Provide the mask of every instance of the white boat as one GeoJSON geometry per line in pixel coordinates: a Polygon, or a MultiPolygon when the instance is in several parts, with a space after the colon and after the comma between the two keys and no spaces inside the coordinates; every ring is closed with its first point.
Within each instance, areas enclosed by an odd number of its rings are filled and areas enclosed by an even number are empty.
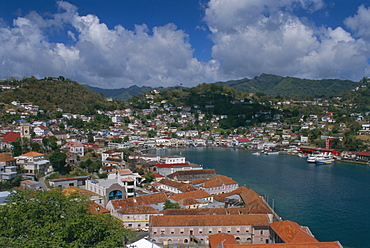
{"type": "Polygon", "coordinates": [[[330,157],[318,157],[315,162],[317,164],[330,164],[334,162],[334,158],[330,157]]]}
{"type": "Polygon", "coordinates": [[[251,154],[253,155],[260,155],[260,152],[255,152],[253,153],[251,154]]]}
{"type": "Polygon", "coordinates": [[[280,153],[277,151],[266,151],[265,154],[268,155],[277,155],[280,153]]]}

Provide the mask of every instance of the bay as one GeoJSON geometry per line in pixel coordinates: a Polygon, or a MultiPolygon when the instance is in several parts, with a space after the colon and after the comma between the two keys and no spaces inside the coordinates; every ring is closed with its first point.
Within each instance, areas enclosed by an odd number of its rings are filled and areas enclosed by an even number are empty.
{"type": "Polygon", "coordinates": [[[211,147],[199,147],[197,148],[178,148],[159,150],[153,150],[149,152],[161,155],[180,155],[185,156],[187,161],[202,165],[206,169],[215,168],[217,173],[231,177],[241,185],[253,189],[259,194],[265,197],[269,203],[283,220],[290,220],[296,222],[302,226],[308,226],[317,239],[322,242],[329,241],[340,241],[344,247],[359,248],[370,247],[370,215],[369,211],[370,195],[370,166],[338,162],[328,165],[318,165],[307,163],[305,159],[294,156],[284,155],[264,155],[256,156],[250,151],[242,149],[211,147]]]}

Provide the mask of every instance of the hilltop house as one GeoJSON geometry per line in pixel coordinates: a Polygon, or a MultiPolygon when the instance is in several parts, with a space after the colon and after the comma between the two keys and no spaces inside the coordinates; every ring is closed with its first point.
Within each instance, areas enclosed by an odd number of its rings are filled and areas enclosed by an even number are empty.
{"type": "Polygon", "coordinates": [[[44,156],[45,155],[37,152],[29,152],[16,157],[16,162],[18,166],[23,166],[24,170],[24,174],[23,174],[25,177],[38,178],[44,174],[48,172],[51,172],[52,170],[49,160],[45,160],[44,156]]]}

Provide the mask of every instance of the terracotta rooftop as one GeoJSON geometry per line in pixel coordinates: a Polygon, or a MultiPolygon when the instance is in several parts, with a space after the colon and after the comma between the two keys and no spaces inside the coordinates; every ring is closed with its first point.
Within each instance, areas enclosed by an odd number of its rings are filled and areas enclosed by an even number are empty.
{"type": "Polygon", "coordinates": [[[312,243],[305,243],[293,244],[285,243],[265,244],[224,244],[223,248],[343,248],[339,242],[314,242],[312,243]]]}
{"type": "Polygon", "coordinates": [[[244,215],[249,214],[249,213],[248,209],[244,208],[201,208],[197,209],[167,209],[162,211],[161,213],[165,215],[244,215]]]}
{"type": "Polygon", "coordinates": [[[201,169],[197,170],[191,170],[177,171],[168,175],[167,177],[172,178],[176,177],[177,176],[191,175],[208,174],[212,174],[216,175],[216,170],[214,169],[201,169]]]}
{"type": "Polygon", "coordinates": [[[233,235],[224,233],[219,233],[211,235],[208,236],[209,240],[209,244],[210,248],[220,248],[219,244],[222,244],[221,248],[222,247],[226,244],[238,244],[236,241],[235,237],[233,235]]]}
{"type": "Polygon", "coordinates": [[[201,199],[202,198],[212,197],[211,195],[206,192],[202,190],[196,190],[194,191],[181,193],[175,194],[170,197],[170,199],[177,201],[187,198],[201,199]]]}
{"type": "Polygon", "coordinates": [[[202,203],[194,198],[190,197],[191,198],[180,199],[182,200],[176,201],[180,204],[184,206],[188,206],[193,205],[200,204],[202,203]]]}
{"type": "Polygon", "coordinates": [[[186,192],[193,191],[197,190],[193,185],[185,183],[177,182],[166,179],[162,179],[158,182],[161,184],[169,186],[177,189],[183,192],[186,192]]]}
{"type": "Polygon", "coordinates": [[[37,152],[30,151],[32,152],[30,152],[25,153],[19,156],[23,157],[34,157],[41,156],[45,155],[37,152]]]}
{"type": "Polygon", "coordinates": [[[4,153],[0,153],[0,161],[4,162],[9,161],[13,161],[16,159],[14,158],[9,155],[4,153]]]}
{"type": "Polygon", "coordinates": [[[271,222],[270,226],[277,235],[286,243],[307,243],[318,242],[318,240],[316,239],[308,233],[307,229],[302,227],[297,223],[292,221],[286,220],[287,221],[283,221],[272,223],[271,222]]]}
{"type": "Polygon", "coordinates": [[[118,211],[117,212],[121,214],[159,214],[159,211],[155,210],[153,207],[147,206],[136,206],[134,207],[130,207],[124,208],[118,211]]]}
{"type": "Polygon", "coordinates": [[[9,132],[7,133],[6,133],[3,135],[1,135],[1,140],[4,142],[10,142],[8,143],[14,142],[18,137],[19,139],[20,135],[19,133],[9,132]]]}
{"type": "MultiPolygon", "coordinates": [[[[217,175],[213,177],[204,181],[204,183],[199,186],[201,187],[208,188],[221,186],[224,185],[239,184],[231,178],[223,175],[217,175]]],[[[196,181],[191,182],[191,184],[198,184],[202,181],[196,182],[199,180],[194,180],[196,181]]]]}
{"type": "Polygon", "coordinates": [[[111,212],[105,208],[94,202],[92,202],[89,204],[89,208],[88,212],[91,213],[97,214],[98,213],[107,214],[111,212]]]}
{"type": "Polygon", "coordinates": [[[134,173],[129,169],[119,169],[118,172],[120,175],[128,175],[134,173]]]}
{"type": "Polygon", "coordinates": [[[111,200],[112,206],[113,204],[114,209],[118,209],[122,208],[140,206],[148,206],[150,205],[159,203],[163,203],[168,199],[166,195],[162,193],[158,193],[160,194],[152,194],[141,196],[123,199],[115,200],[111,200]]]}
{"type": "Polygon", "coordinates": [[[176,215],[152,216],[150,224],[152,227],[156,227],[183,226],[226,226],[249,225],[268,225],[269,223],[267,215],[262,215],[255,214],[251,215],[189,215],[184,218],[184,216],[176,215]]]}
{"type": "Polygon", "coordinates": [[[254,190],[247,188],[243,186],[236,189],[231,192],[217,195],[213,196],[216,201],[224,202],[227,201],[227,197],[229,197],[235,195],[239,195],[243,201],[245,205],[245,208],[247,208],[249,213],[272,213],[272,211],[269,207],[265,202],[262,197],[257,194],[254,190]]]}

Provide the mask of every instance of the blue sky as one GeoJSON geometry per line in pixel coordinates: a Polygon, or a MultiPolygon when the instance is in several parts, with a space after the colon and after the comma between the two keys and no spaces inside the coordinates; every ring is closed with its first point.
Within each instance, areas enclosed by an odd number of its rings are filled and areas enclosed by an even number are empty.
{"type": "Polygon", "coordinates": [[[205,82],[209,83],[257,76],[263,73],[314,79],[331,78],[349,79],[357,81],[365,76],[370,76],[370,4],[363,0],[332,0],[175,0],[77,0],[63,1],[41,0],[0,0],[0,77],[14,76],[19,78],[33,76],[40,78],[61,75],[81,83],[104,88],[120,88],[132,85],[163,86],[173,86],[181,83],[185,86],[193,86],[205,82]]]}

